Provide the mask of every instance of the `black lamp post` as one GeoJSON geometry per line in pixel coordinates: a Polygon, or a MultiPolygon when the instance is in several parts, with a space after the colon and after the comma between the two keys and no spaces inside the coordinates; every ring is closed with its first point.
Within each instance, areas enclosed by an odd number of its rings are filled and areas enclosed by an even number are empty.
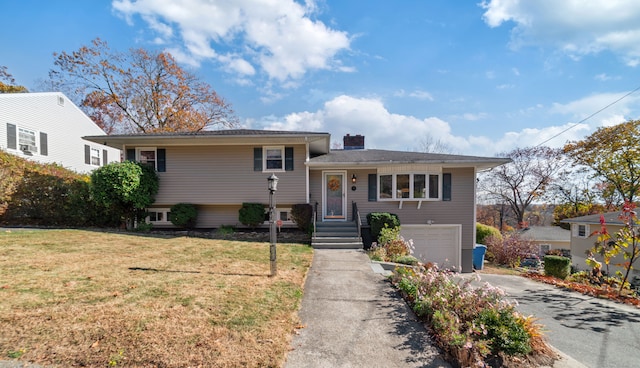
{"type": "Polygon", "coordinates": [[[277,184],[279,179],[273,173],[268,177],[269,203],[269,221],[270,243],[270,261],[271,277],[275,276],[277,273],[276,241],[275,214],[274,192],[277,191],[277,184]]]}

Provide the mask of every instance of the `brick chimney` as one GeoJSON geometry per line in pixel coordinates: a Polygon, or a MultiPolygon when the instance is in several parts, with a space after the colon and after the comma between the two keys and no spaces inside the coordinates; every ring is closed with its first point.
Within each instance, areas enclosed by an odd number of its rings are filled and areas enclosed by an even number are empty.
{"type": "Polygon", "coordinates": [[[344,150],[349,150],[364,149],[365,147],[365,142],[364,144],[365,137],[359,134],[354,136],[347,134],[347,135],[343,137],[343,146],[344,150]]]}

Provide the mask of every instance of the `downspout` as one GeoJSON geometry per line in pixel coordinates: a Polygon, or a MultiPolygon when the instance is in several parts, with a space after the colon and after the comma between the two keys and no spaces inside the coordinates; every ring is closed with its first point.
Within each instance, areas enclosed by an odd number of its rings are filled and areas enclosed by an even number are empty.
{"type": "Polygon", "coordinates": [[[306,155],[305,163],[306,169],[306,203],[309,204],[310,202],[310,171],[308,163],[309,163],[310,157],[310,149],[308,139],[309,138],[305,137],[306,155]]]}

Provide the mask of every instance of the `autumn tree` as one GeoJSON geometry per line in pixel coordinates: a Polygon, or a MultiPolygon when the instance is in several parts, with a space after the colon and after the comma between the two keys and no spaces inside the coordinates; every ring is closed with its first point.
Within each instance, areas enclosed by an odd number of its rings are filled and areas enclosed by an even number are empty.
{"type": "Polygon", "coordinates": [[[77,99],[78,104],[106,133],[123,132],[140,132],[144,133],[165,132],[193,132],[220,127],[234,127],[237,122],[230,105],[207,84],[197,79],[196,76],[181,68],[170,53],[149,51],[142,48],[130,50],[127,54],[110,50],[106,42],[98,38],[92,41],[91,46],[84,46],[73,52],[54,53],[54,68],[49,72],[50,82],[77,99]]]}
{"type": "Polygon", "coordinates": [[[0,93],[23,93],[28,92],[27,88],[23,86],[17,85],[15,80],[12,75],[8,72],[8,68],[5,66],[0,66],[0,93]]]}
{"type": "Polygon", "coordinates": [[[614,208],[605,200],[606,194],[602,191],[606,187],[599,183],[594,183],[589,174],[590,170],[585,167],[574,167],[574,170],[567,170],[560,176],[552,186],[551,190],[557,203],[554,209],[554,224],[569,230],[570,224],[560,222],[565,219],[599,213],[606,212],[614,208]]]}
{"type": "Polygon", "coordinates": [[[609,127],[601,127],[583,140],[569,143],[564,147],[564,151],[573,161],[575,165],[584,165],[594,171],[591,177],[602,180],[610,185],[608,195],[613,190],[620,196],[623,202],[634,202],[640,188],[640,121],[630,121],[609,127]]]}
{"type": "Polygon", "coordinates": [[[565,166],[560,150],[539,146],[541,147],[518,148],[510,152],[499,154],[500,157],[511,158],[511,162],[494,168],[482,175],[479,185],[479,190],[498,204],[506,204],[513,213],[518,226],[522,226],[525,222],[525,213],[533,202],[541,202],[545,200],[550,185],[557,176],[561,174],[565,166]]]}

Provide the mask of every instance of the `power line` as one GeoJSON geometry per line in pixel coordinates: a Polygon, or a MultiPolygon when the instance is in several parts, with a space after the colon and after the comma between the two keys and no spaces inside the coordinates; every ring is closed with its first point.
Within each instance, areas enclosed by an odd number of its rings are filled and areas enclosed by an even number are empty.
{"type": "Polygon", "coordinates": [[[538,147],[554,139],[580,124],[591,118],[601,112],[622,100],[632,94],[640,90],[640,85],[638,87],[600,109],[585,118],[565,129],[557,134],[538,144],[536,147],[538,147]]]}

